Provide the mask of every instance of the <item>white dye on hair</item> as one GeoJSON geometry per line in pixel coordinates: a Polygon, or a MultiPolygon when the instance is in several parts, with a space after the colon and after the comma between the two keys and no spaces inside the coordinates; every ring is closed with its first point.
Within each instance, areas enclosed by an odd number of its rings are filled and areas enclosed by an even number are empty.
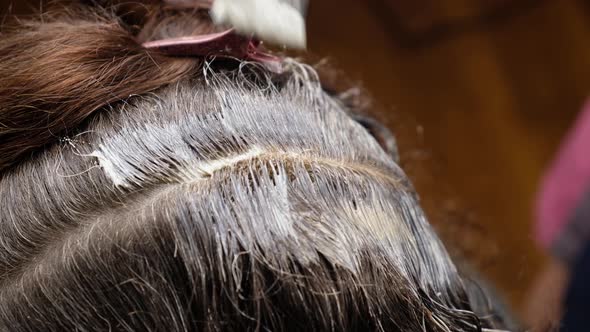
{"type": "Polygon", "coordinates": [[[355,121],[340,101],[324,92],[313,68],[286,59],[288,71],[280,79],[245,63],[238,71],[213,72],[207,65],[205,76],[165,87],[150,95],[138,96],[96,115],[73,144],[56,145],[32,162],[23,164],[17,172],[5,175],[0,184],[0,218],[2,229],[0,259],[0,329],[16,322],[29,322],[19,318],[21,307],[30,313],[53,312],[42,320],[47,330],[69,330],[85,327],[84,322],[93,317],[112,317],[108,320],[93,320],[93,330],[108,330],[112,321],[127,330],[252,330],[295,331],[303,329],[322,331],[477,331],[482,327],[498,328],[488,317],[492,309],[476,306],[462,277],[421,210],[415,193],[405,174],[364,127],[355,121]],[[54,174],[78,174],[69,178],[54,174]]]}

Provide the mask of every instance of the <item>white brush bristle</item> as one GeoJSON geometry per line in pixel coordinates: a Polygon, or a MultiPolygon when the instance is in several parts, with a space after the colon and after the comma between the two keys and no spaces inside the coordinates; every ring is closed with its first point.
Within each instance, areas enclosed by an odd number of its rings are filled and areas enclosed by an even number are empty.
{"type": "Polygon", "coordinates": [[[306,35],[305,22],[302,12],[294,7],[285,0],[214,0],[211,13],[213,19],[216,24],[227,24],[232,26],[239,32],[245,34],[252,34],[263,41],[295,48],[302,49],[306,47],[306,35]]]}

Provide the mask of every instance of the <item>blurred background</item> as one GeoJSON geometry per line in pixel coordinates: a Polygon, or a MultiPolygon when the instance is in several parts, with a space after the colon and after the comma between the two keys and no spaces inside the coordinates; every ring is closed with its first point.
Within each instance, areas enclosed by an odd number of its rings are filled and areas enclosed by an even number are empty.
{"type": "Polygon", "coordinates": [[[404,165],[415,184],[432,223],[436,225],[446,242],[457,247],[482,274],[494,283],[516,311],[522,313],[528,288],[546,258],[533,239],[533,206],[540,179],[563,137],[590,93],[590,2],[570,0],[362,0],[311,0],[309,19],[310,50],[333,58],[336,64],[368,89],[378,104],[384,107],[390,125],[399,136],[404,165]]]}
{"type": "MultiPolygon", "coordinates": [[[[384,117],[399,137],[404,166],[414,182],[429,216],[446,241],[497,287],[517,312],[522,312],[527,289],[546,258],[534,241],[532,231],[532,205],[541,175],[590,92],[590,2],[571,0],[311,0],[308,21],[309,49],[316,55],[328,58],[352,80],[368,90],[384,117]]],[[[22,14],[39,7],[39,0],[0,0],[0,12],[3,18],[8,12],[22,14]]]]}

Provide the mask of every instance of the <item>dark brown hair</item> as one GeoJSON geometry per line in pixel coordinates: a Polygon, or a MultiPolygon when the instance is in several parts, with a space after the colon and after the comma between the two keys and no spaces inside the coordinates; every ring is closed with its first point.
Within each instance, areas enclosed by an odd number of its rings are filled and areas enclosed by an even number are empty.
{"type": "Polygon", "coordinates": [[[198,67],[199,61],[192,59],[170,59],[149,51],[143,48],[120,20],[108,16],[106,12],[88,11],[70,9],[44,13],[39,19],[22,21],[15,27],[5,26],[0,37],[0,143],[0,171],[49,143],[53,142],[71,128],[75,128],[100,108],[133,95],[146,93],[190,75],[198,67]]]}
{"type": "Polygon", "coordinates": [[[0,330],[13,331],[404,331],[479,331],[506,325],[477,285],[462,277],[421,211],[414,190],[402,170],[365,127],[372,127],[370,122],[359,124],[345,99],[325,92],[313,68],[289,58],[283,59],[284,74],[274,74],[257,65],[244,62],[171,58],[140,48],[141,40],[215,30],[202,12],[167,10],[156,4],[142,7],[139,21],[133,13],[93,6],[59,10],[4,30],[0,40],[0,309],[0,330]]]}

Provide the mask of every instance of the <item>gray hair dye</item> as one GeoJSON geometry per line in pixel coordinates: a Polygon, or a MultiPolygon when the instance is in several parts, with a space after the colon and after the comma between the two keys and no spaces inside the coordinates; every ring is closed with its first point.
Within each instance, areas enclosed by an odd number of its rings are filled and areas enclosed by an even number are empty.
{"type": "Polygon", "coordinates": [[[420,209],[414,191],[401,169],[362,126],[351,118],[341,102],[323,92],[313,69],[288,59],[289,72],[277,84],[269,73],[248,78],[245,63],[238,71],[215,72],[206,66],[204,75],[129,100],[97,114],[80,134],[72,135],[3,176],[0,183],[0,327],[1,331],[195,331],[342,331],[477,331],[489,324],[474,313],[457,270],[420,209]]]}

